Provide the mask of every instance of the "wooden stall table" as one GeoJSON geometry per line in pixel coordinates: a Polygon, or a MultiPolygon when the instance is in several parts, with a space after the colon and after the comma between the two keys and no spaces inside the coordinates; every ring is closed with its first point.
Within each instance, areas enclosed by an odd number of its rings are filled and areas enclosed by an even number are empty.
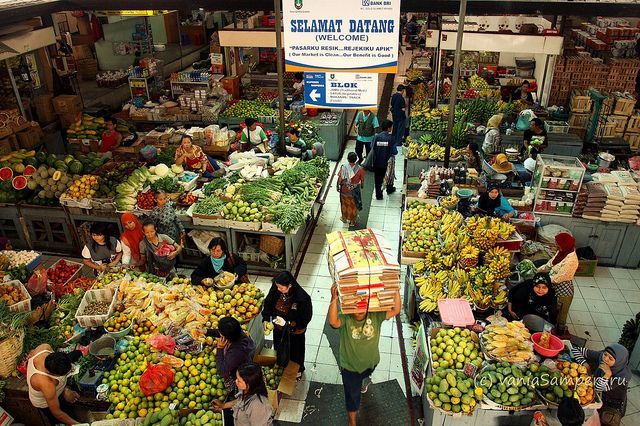
{"type": "MultiPolygon", "coordinates": [[[[47,419],[30,402],[28,394],[28,386],[25,378],[21,376],[8,378],[5,390],[5,397],[2,404],[3,408],[14,418],[16,423],[22,423],[29,426],[44,426],[48,425],[47,419]]],[[[95,395],[87,394],[81,394],[79,399],[76,403],[71,405],[71,410],[67,413],[76,420],[89,423],[99,419],[91,418],[91,412],[106,412],[111,404],[107,401],[100,401],[96,400],[95,395]]]]}

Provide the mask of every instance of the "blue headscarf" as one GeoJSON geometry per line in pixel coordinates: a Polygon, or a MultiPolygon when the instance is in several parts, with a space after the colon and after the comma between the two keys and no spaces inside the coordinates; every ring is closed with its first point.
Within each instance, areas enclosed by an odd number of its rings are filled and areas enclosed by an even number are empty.
{"type": "Polygon", "coordinates": [[[215,258],[211,256],[210,258],[215,272],[218,273],[222,268],[226,259],[226,254],[224,254],[219,258],[215,258]]]}

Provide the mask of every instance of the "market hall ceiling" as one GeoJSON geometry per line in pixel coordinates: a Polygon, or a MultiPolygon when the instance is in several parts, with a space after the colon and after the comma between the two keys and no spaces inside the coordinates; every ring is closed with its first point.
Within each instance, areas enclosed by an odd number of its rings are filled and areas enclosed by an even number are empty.
{"type": "MultiPolygon", "coordinates": [[[[0,25],[18,22],[31,17],[46,15],[54,12],[78,10],[158,10],[171,9],[188,10],[201,7],[210,10],[273,10],[273,0],[108,0],[0,0],[0,25]]],[[[537,0],[468,0],[467,15],[508,14],[559,15],[591,17],[595,15],[609,17],[640,17],[640,3],[633,3],[581,1],[537,0]]],[[[401,11],[406,12],[458,13],[460,1],[456,0],[401,0],[401,11]]]]}

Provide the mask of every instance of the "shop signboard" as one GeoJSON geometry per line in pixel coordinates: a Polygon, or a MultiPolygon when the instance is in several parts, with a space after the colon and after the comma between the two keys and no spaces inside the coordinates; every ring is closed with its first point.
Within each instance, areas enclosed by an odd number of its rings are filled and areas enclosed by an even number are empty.
{"type": "Polygon", "coordinates": [[[429,363],[429,356],[426,335],[426,331],[423,324],[421,324],[416,335],[416,342],[417,342],[414,359],[413,360],[410,371],[410,379],[412,387],[418,394],[422,394],[426,373],[426,369],[429,363]]]}
{"type": "Polygon", "coordinates": [[[381,73],[393,73],[397,72],[399,35],[400,0],[283,0],[283,11],[284,41],[286,71],[330,71],[381,73]]]}
{"type": "Polygon", "coordinates": [[[304,76],[304,98],[306,107],[353,109],[376,109],[378,96],[378,75],[373,73],[307,72],[304,76]]]}

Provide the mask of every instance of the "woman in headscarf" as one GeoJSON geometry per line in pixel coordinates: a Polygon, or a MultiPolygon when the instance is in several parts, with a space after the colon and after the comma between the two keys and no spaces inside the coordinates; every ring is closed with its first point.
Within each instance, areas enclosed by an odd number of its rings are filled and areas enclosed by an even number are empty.
{"type": "Polygon", "coordinates": [[[128,265],[134,268],[144,270],[144,264],[139,249],[140,243],[144,238],[144,234],[142,230],[142,225],[135,215],[129,212],[124,212],[121,218],[121,222],[125,230],[122,234],[120,240],[122,244],[122,249],[123,255],[121,260],[123,265],[128,265]]]}
{"type": "Polygon", "coordinates": [[[349,163],[342,165],[338,176],[337,189],[340,194],[340,200],[342,215],[341,220],[355,226],[359,211],[363,209],[362,208],[361,188],[363,187],[365,174],[364,169],[357,164],[358,158],[356,152],[350,152],[347,157],[349,163]]]}
{"type": "Polygon", "coordinates": [[[554,237],[559,250],[549,262],[538,269],[538,272],[549,272],[552,284],[560,305],[557,321],[557,333],[564,336],[567,332],[566,323],[567,317],[574,293],[573,280],[578,267],[578,258],[575,249],[575,238],[567,232],[561,232],[554,237]]]}
{"type": "Polygon", "coordinates": [[[552,328],[555,323],[557,312],[557,300],[551,282],[549,275],[545,273],[537,273],[533,278],[515,286],[509,291],[507,308],[505,314],[512,320],[522,320],[527,328],[532,332],[544,331],[545,327],[552,328]]]}
{"type": "Polygon", "coordinates": [[[596,392],[601,392],[602,408],[598,410],[600,414],[600,421],[603,426],[618,426],[626,413],[627,397],[627,391],[632,375],[631,371],[628,365],[629,357],[628,350],[622,345],[615,343],[608,346],[601,352],[579,347],[572,348],[571,354],[575,361],[582,365],[587,363],[593,372],[594,378],[593,384],[596,392]]]}
{"type": "Polygon", "coordinates": [[[289,271],[281,271],[272,281],[272,286],[264,301],[262,313],[265,330],[269,321],[273,321],[275,325],[274,330],[274,344],[277,351],[282,350],[281,345],[283,337],[287,331],[284,326],[288,326],[289,338],[289,358],[300,366],[298,377],[300,377],[305,369],[304,365],[305,355],[305,334],[307,326],[312,317],[312,301],[309,295],[300,285],[289,271]]]}
{"type": "Polygon", "coordinates": [[[489,119],[487,123],[487,128],[482,146],[482,149],[485,155],[492,155],[496,153],[500,152],[501,142],[501,137],[499,128],[501,124],[503,118],[503,114],[496,114],[489,119]]]}
{"type": "Polygon", "coordinates": [[[487,191],[481,194],[476,205],[473,208],[476,213],[507,219],[515,217],[516,211],[510,204],[506,197],[502,196],[497,186],[493,184],[489,184],[487,187],[487,191]]]}
{"type": "Polygon", "coordinates": [[[324,147],[322,143],[318,142],[317,142],[312,145],[312,146],[311,150],[308,150],[302,154],[302,160],[305,161],[311,160],[319,156],[324,156],[324,147]]]}

